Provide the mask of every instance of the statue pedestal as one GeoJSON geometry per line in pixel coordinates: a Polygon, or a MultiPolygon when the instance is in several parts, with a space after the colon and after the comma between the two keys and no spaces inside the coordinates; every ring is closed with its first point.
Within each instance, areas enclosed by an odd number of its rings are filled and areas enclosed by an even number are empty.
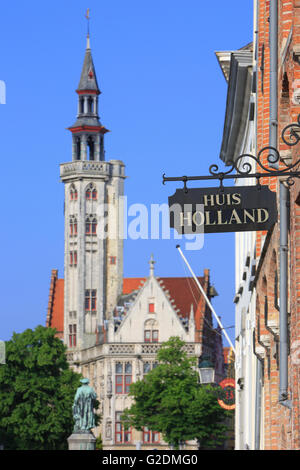
{"type": "Polygon", "coordinates": [[[69,450],[96,450],[96,439],[92,432],[90,431],[86,431],[88,432],[78,433],[74,433],[67,439],[68,443],[68,446],[69,450]]]}

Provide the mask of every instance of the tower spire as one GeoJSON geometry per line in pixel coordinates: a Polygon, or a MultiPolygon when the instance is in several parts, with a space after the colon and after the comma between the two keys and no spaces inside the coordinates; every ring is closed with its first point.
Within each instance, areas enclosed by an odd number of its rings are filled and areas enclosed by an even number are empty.
{"type": "Polygon", "coordinates": [[[154,259],[153,254],[151,254],[150,261],[149,260],[150,270],[150,276],[154,276],[154,266],[155,262],[154,259]]]}
{"type": "Polygon", "coordinates": [[[88,9],[85,16],[88,22],[87,42],[84,59],[78,86],[76,90],[78,97],[78,107],[77,118],[75,122],[69,129],[73,135],[72,160],[90,160],[101,161],[105,159],[104,142],[104,134],[109,131],[100,123],[98,109],[98,97],[101,93],[98,84],[90,47],[89,26],[90,15],[88,9]]]}

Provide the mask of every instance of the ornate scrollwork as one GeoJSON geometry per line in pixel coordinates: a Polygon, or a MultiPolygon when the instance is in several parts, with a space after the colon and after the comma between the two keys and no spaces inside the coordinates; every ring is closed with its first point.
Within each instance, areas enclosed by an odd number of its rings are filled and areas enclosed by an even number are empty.
{"type": "Polygon", "coordinates": [[[297,118],[297,122],[287,125],[282,131],[282,132],[281,136],[284,143],[289,146],[295,146],[300,140],[300,113],[297,118]]]}
{"type": "MultiPolygon", "coordinates": [[[[220,188],[223,189],[223,179],[256,178],[258,187],[260,186],[260,179],[267,177],[287,177],[286,182],[289,186],[293,186],[295,177],[300,178],[300,172],[297,167],[300,165],[300,157],[296,162],[289,165],[285,161],[280,155],[279,151],[274,147],[270,146],[266,146],[259,151],[257,157],[251,154],[246,153],[237,157],[235,161],[229,161],[229,169],[226,171],[219,171],[219,167],[216,163],[209,166],[209,175],[205,176],[199,176],[167,177],[163,173],[163,185],[167,181],[183,181],[185,193],[188,191],[187,185],[187,181],[194,180],[205,180],[218,179],[220,182],[220,188]],[[256,172],[259,167],[263,172],[256,172]],[[286,166],[279,168],[280,163],[286,166]]],[[[300,142],[300,113],[296,122],[285,127],[282,132],[282,139],[285,144],[289,146],[294,146],[300,142]]]]}

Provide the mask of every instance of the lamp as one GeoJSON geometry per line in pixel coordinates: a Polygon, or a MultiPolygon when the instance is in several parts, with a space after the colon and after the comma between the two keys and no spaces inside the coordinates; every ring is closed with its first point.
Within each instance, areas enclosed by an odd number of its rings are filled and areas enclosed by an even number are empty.
{"type": "Polygon", "coordinates": [[[199,374],[200,382],[201,384],[205,384],[214,383],[215,376],[215,372],[214,367],[211,361],[209,356],[201,356],[199,359],[198,368],[199,366],[199,374]]]}

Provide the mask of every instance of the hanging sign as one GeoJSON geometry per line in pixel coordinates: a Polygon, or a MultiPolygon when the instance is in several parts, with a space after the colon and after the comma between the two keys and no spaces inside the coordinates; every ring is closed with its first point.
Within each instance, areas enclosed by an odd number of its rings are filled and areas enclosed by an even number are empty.
{"type": "Polygon", "coordinates": [[[224,187],[222,191],[218,188],[189,188],[187,192],[183,189],[177,189],[174,195],[169,197],[170,227],[175,229],[180,234],[215,233],[226,232],[262,231],[269,230],[277,220],[276,193],[270,191],[269,186],[239,186],[233,187],[224,187]]]}
{"type": "Polygon", "coordinates": [[[218,400],[219,405],[223,408],[227,410],[231,410],[235,409],[235,380],[232,378],[227,378],[220,382],[221,392],[219,397],[218,400]]]}

